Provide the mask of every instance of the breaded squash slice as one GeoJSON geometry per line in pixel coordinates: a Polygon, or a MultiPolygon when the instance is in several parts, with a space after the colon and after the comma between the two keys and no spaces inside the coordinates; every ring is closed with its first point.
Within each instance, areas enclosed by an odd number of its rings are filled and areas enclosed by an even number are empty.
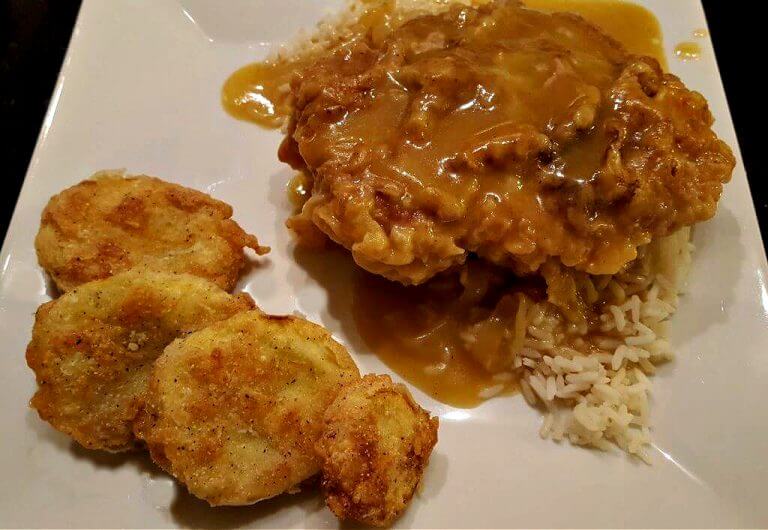
{"type": "Polygon", "coordinates": [[[370,374],[344,389],[325,413],[323,432],[316,446],[322,468],[322,486],[328,506],[339,518],[376,526],[389,526],[406,509],[419,483],[437,439],[438,421],[416,403],[404,384],[394,384],[389,376],[370,374]]]}
{"type": "Polygon", "coordinates": [[[132,270],[109,278],[81,285],[53,301],[42,305],[37,311],[32,336],[26,354],[28,364],[36,374],[38,389],[31,401],[40,417],[87,448],[119,451],[134,447],[132,423],[143,403],[152,364],[168,344],[178,337],[254,307],[252,299],[246,294],[232,296],[207,280],[192,275],[132,270]]]}
{"type": "Polygon", "coordinates": [[[359,378],[357,367],[345,349],[322,327],[297,317],[267,315],[257,311],[242,313],[172,343],[158,360],[152,374],[146,408],[136,425],[136,434],[146,442],[154,461],[187,486],[191,493],[213,505],[247,505],[294,489],[303,481],[320,471],[313,447],[320,435],[323,414],[343,387],[359,378]]]}
{"type": "Polygon", "coordinates": [[[268,247],[262,247],[255,236],[247,233],[232,219],[232,207],[201,192],[146,176],[125,176],[119,171],[103,171],[51,198],[43,213],[35,244],[39,262],[63,293],[83,283],[108,277],[137,266],[178,273],[188,273],[208,279],[229,292],[234,287],[246,262],[243,249],[248,246],[261,255],[269,251],[268,247]]]}

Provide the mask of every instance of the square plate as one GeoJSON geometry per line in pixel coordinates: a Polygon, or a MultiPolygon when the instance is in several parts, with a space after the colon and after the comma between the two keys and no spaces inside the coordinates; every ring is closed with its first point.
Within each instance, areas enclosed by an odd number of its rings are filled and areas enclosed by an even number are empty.
{"type": "MultiPolygon", "coordinates": [[[[42,209],[50,196],[101,169],[125,167],[132,173],[147,173],[209,192],[232,205],[239,223],[274,248],[265,264],[240,282],[268,313],[300,311],[326,326],[354,352],[362,371],[389,371],[366,349],[349,325],[349,265],[321,260],[297,260],[284,221],[290,210],[284,187],[292,173],[274,155],[282,135],[231,119],[218,104],[221,84],[234,69],[265,56],[272,43],[284,41],[302,27],[308,27],[341,2],[294,0],[111,0],[85,0],[0,257],[0,337],[0,424],[3,433],[0,457],[0,526],[86,527],[261,526],[337,526],[337,522],[313,492],[278,498],[250,508],[209,509],[155,469],[146,457],[91,453],[81,449],[39,419],[26,405],[36,385],[23,357],[37,306],[49,299],[47,280],[36,261],[33,242],[42,209]]],[[[768,301],[766,261],[741,159],[714,219],[695,229],[696,252],[688,289],[671,327],[678,360],[663,367],[655,380],[652,411],[656,444],[651,467],[617,453],[606,454],[538,439],[540,417],[518,397],[492,399],[474,410],[453,409],[415,391],[416,399],[441,417],[440,439],[420,495],[397,525],[409,527],[768,526],[768,406],[768,301]]],[[[671,70],[708,98],[720,137],[736,149],[737,144],[710,42],[703,38],[703,58],[694,62],[670,61],[671,70]]],[[[661,21],[667,56],[673,58],[672,43],[689,40],[694,29],[707,27],[699,0],[644,0],[661,21]]]]}

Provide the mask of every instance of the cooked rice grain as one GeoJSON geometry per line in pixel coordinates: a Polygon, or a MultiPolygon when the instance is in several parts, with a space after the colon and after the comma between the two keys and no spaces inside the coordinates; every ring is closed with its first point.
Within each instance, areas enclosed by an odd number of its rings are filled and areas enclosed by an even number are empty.
{"type": "Polygon", "coordinates": [[[649,413],[650,376],[655,372],[655,365],[673,358],[671,346],[664,338],[664,322],[671,317],[677,307],[679,290],[690,266],[690,229],[683,229],[673,235],[651,243],[629,272],[609,278],[595,277],[593,285],[602,296],[615,302],[606,305],[599,319],[599,330],[580,330],[576,339],[567,337],[562,328],[568,325],[552,316],[552,309],[547,302],[532,305],[527,314],[528,332],[518,356],[523,361],[516,364],[522,393],[527,402],[546,410],[539,434],[543,437],[606,450],[616,446],[650,464],[646,448],[651,443],[649,413]]]}

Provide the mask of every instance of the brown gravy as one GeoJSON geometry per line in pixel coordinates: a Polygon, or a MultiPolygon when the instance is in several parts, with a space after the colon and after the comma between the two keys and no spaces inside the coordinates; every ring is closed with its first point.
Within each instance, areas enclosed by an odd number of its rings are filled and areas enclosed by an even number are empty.
{"type": "Polygon", "coordinates": [[[287,98],[288,92],[287,86],[297,65],[290,62],[261,62],[247,65],[234,72],[226,81],[222,89],[221,100],[224,109],[232,116],[240,120],[249,121],[266,128],[276,128],[281,125],[285,117],[290,111],[287,98]]]}
{"type": "Polygon", "coordinates": [[[657,18],[651,11],[639,5],[620,0],[524,0],[524,4],[528,7],[547,12],[572,12],[580,15],[602,29],[608,34],[623,44],[630,53],[654,57],[666,68],[666,61],[663,46],[661,28],[657,18]]]}
{"type": "Polygon", "coordinates": [[[703,28],[699,28],[699,29],[694,30],[693,35],[696,38],[703,38],[707,37],[709,33],[708,33],[707,29],[703,28]]]}
{"type": "MultiPolygon", "coordinates": [[[[252,122],[266,128],[278,128],[290,111],[287,86],[294,71],[302,65],[292,62],[274,62],[266,61],[247,65],[234,72],[226,81],[222,89],[221,100],[224,109],[232,116],[238,119],[252,122]]],[[[525,0],[525,6],[546,12],[565,11],[576,13],[600,27],[607,33],[624,44],[630,52],[654,57],[666,68],[666,60],[664,55],[660,25],[654,14],[641,6],[620,0],[525,0]]]]}
{"type": "Polygon", "coordinates": [[[674,50],[676,57],[685,61],[692,60],[696,60],[700,58],[702,50],[699,44],[695,42],[682,42],[677,44],[674,50]]]}
{"type": "Polygon", "coordinates": [[[468,408],[479,405],[487,396],[512,393],[517,390],[516,382],[509,376],[495,376],[480,365],[467,351],[460,332],[467,327],[466,315],[452,306],[457,302],[450,292],[442,292],[431,283],[411,288],[362,271],[358,274],[354,284],[353,316],[358,331],[368,346],[385,364],[412,384],[437,400],[457,407],[468,408]]]}
{"type": "MultiPolygon", "coordinates": [[[[460,407],[474,407],[492,395],[515,392],[516,382],[486,370],[466,349],[459,330],[467,328],[464,315],[451,310],[450,300],[442,298],[430,286],[408,287],[360,271],[355,281],[352,312],[358,331],[368,347],[392,369],[412,384],[441,402],[460,407]]],[[[616,0],[526,0],[526,6],[544,11],[570,11],[580,14],[623,43],[630,52],[652,56],[665,65],[660,26],[654,15],[643,7],[616,0]]],[[[222,92],[222,102],[226,110],[235,117],[269,127],[278,127],[288,109],[286,92],[280,88],[287,83],[296,64],[258,63],[239,70],[228,79],[222,92]]],[[[303,180],[299,178],[293,180],[289,188],[293,203],[298,206],[306,195],[303,180]]]]}

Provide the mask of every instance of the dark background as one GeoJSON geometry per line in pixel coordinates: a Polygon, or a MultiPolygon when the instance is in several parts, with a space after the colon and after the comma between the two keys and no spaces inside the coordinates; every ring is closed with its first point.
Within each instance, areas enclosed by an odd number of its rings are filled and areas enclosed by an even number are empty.
{"type": "MultiPolygon", "coordinates": [[[[0,144],[0,237],[4,237],[58,73],[76,17],[80,2],[76,0],[0,0],[0,130],[2,137],[0,144]]],[[[761,174],[757,166],[759,140],[766,137],[758,122],[765,113],[767,94],[764,70],[768,48],[762,35],[766,30],[754,3],[704,0],[708,22],[752,190],[763,235],[768,233],[768,196],[761,182],[761,174]]]]}

